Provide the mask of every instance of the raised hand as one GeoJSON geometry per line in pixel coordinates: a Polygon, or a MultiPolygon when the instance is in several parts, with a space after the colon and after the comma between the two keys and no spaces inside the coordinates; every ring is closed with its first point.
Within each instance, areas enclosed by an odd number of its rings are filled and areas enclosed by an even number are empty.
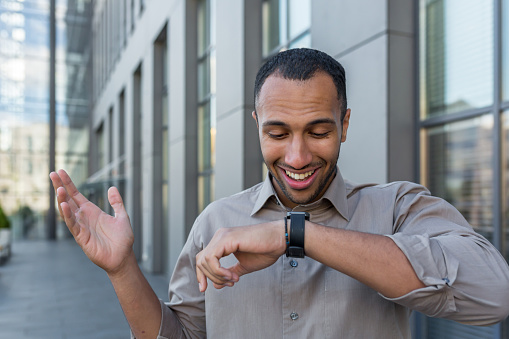
{"type": "Polygon", "coordinates": [[[211,280],[215,288],[219,289],[227,286],[231,287],[237,282],[242,275],[266,268],[274,264],[277,260],[284,252],[286,248],[286,244],[284,234],[284,227],[282,221],[256,225],[219,229],[215,234],[208,245],[200,252],[196,255],[196,267],[197,279],[199,283],[201,292],[205,291],[207,287],[207,278],[211,280]],[[233,253],[239,262],[233,266],[228,268],[221,267],[219,259],[233,253]]]}
{"type": "Polygon", "coordinates": [[[68,175],[63,169],[49,174],[57,196],[59,212],[76,241],[90,260],[110,274],[120,270],[132,253],[132,248],[134,237],[130,224],[129,218],[125,210],[121,196],[115,187],[111,187],[108,191],[108,199],[115,213],[114,217],[104,212],[97,206],[85,198],[77,189],[68,175]]]}

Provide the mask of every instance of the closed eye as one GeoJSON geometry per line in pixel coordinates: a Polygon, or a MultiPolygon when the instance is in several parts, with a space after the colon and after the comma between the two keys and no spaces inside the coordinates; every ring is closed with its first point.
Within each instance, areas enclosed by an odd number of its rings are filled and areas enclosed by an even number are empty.
{"type": "Polygon", "coordinates": [[[285,134],[279,134],[267,133],[268,136],[273,139],[281,139],[285,137],[287,135],[285,134]]]}
{"type": "Polygon", "coordinates": [[[330,133],[330,131],[323,133],[309,133],[314,137],[319,138],[323,138],[327,137],[330,133]]]}

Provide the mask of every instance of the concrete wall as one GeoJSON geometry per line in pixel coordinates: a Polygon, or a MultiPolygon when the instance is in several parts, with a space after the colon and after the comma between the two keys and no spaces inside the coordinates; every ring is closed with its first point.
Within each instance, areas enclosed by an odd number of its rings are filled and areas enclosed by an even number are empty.
{"type": "Polygon", "coordinates": [[[356,182],[373,182],[382,183],[394,180],[413,180],[414,115],[413,82],[414,65],[413,2],[409,1],[330,0],[326,1],[313,2],[312,23],[312,46],[328,53],[342,63],[346,70],[348,107],[352,110],[347,140],[341,151],[339,165],[344,177],[356,182]]]}

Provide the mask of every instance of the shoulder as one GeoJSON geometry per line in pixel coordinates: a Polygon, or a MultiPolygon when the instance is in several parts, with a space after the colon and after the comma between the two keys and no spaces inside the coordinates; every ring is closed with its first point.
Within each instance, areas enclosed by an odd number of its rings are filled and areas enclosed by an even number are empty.
{"type": "Polygon", "coordinates": [[[251,224],[252,220],[250,216],[254,205],[258,197],[263,183],[261,183],[233,195],[216,200],[212,202],[200,213],[196,219],[191,232],[193,236],[209,239],[219,228],[246,225],[251,224]]]}
{"type": "Polygon", "coordinates": [[[430,194],[429,190],[425,187],[419,184],[407,181],[397,181],[384,184],[377,184],[371,183],[363,184],[359,184],[348,181],[345,180],[347,194],[349,197],[357,194],[361,195],[386,196],[393,196],[394,198],[401,197],[407,195],[413,195],[420,194],[429,196],[430,194]]]}
{"type": "Polygon", "coordinates": [[[201,214],[205,216],[212,215],[219,213],[223,215],[226,213],[244,213],[245,211],[249,211],[248,214],[249,215],[258,197],[262,187],[263,183],[258,184],[240,192],[227,197],[221,198],[214,201],[209,204],[204,210],[201,214]]]}

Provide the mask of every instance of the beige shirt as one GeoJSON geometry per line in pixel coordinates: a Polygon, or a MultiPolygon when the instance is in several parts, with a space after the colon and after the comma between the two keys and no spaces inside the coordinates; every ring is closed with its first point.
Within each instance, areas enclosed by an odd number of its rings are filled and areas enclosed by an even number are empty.
{"type": "MultiPolygon", "coordinates": [[[[303,259],[280,257],[275,264],[263,270],[243,276],[234,287],[218,290],[210,286],[204,294],[199,292],[195,271],[195,257],[208,243],[218,228],[257,224],[284,218],[287,209],[279,203],[269,177],[263,182],[245,191],[210,204],[197,219],[182,252],[170,283],[169,294],[169,308],[162,304],[163,313],[159,338],[293,338],[410,338],[409,316],[412,308],[431,316],[444,317],[476,325],[493,323],[503,319],[509,314],[509,269],[505,260],[489,241],[475,233],[459,212],[445,201],[431,196],[424,187],[408,182],[399,182],[382,185],[357,185],[344,181],[339,172],[322,198],[313,204],[295,207],[294,211],[308,211],[312,222],[332,227],[386,235],[393,239],[406,255],[420,280],[427,286],[395,299],[389,299],[350,277],[307,257],[303,259]]],[[[232,255],[222,259],[223,266],[229,266],[237,261],[232,255]]]]}

